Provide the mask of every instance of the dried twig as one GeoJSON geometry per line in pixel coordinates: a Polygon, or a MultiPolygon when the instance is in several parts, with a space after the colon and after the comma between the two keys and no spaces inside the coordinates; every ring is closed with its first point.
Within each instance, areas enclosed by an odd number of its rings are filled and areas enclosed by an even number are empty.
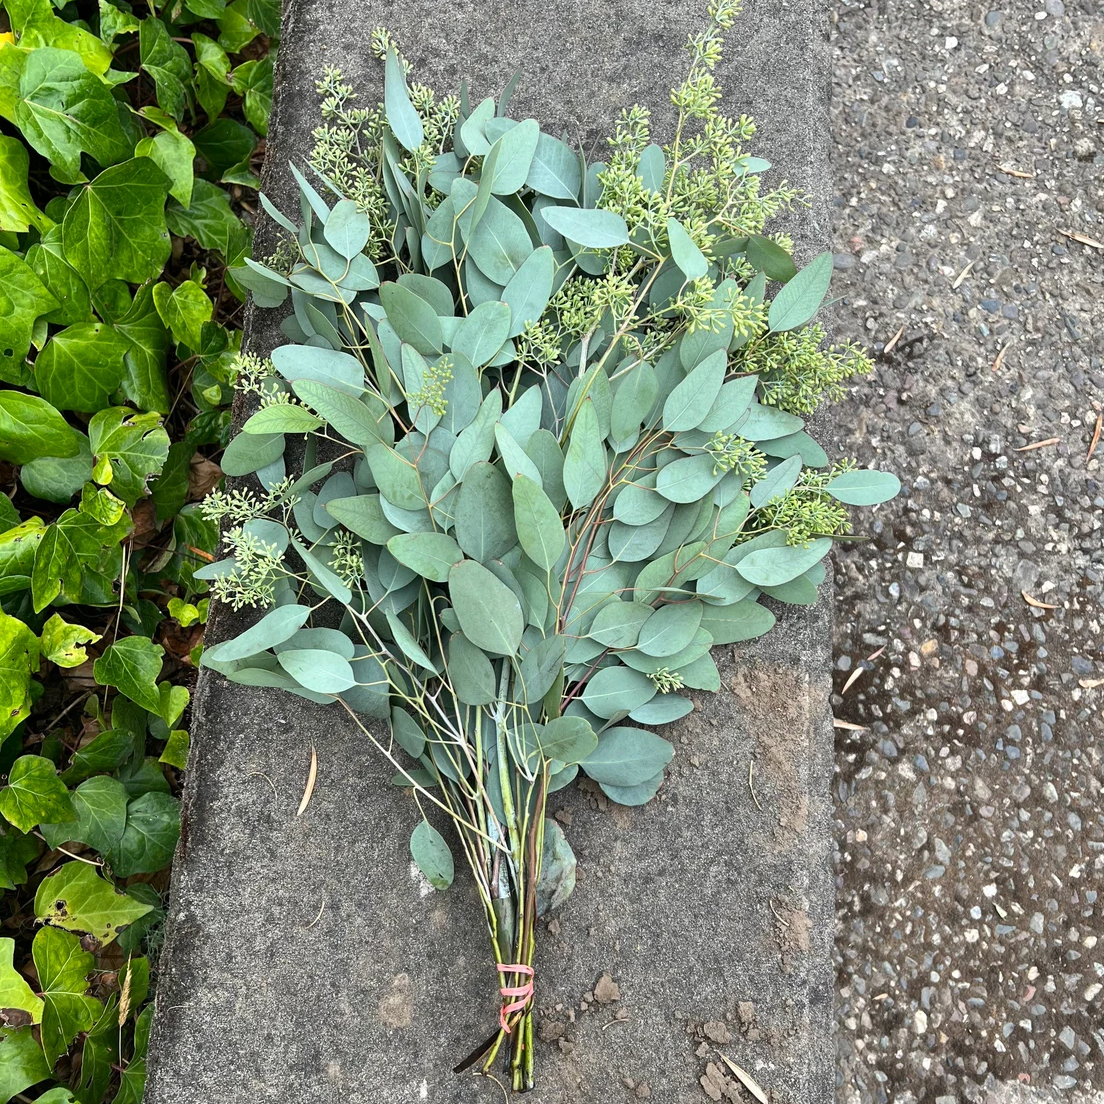
{"type": "Polygon", "coordinates": [[[1102,430],[1104,427],[1104,411],[1097,414],[1097,418],[1093,435],[1086,458],[1086,464],[1091,460],[1101,438],[1102,430]]]}
{"type": "Polygon", "coordinates": [[[1058,444],[1061,439],[1056,437],[1032,443],[1021,447],[1015,448],[1011,451],[1029,451],[1058,444]]]}
{"type": "Polygon", "coordinates": [[[1104,250],[1104,243],[1079,232],[1059,229],[1058,232],[1069,239],[1092,248],[1104,250]]]}
{"type": "Polygon", "coordinates": [[[749,759],[748,781],[749,791],[758,810],[762,812],[763,808],[758,799],[753,782],[753,775],[754,759],[749,759]]]}
{"type": "Polygon", "coordinates": [[[833,727],[850,731],[866,731],[866,726],[860,725],[833,717],[833,727]]]}
{"type": "Polygon", "coordinates": [[[999,167],[1001,172],[1013,177],[1023,179],[1036,179],[1036,173],[1016,169],[1009,166],[1002,165],[999,167]]]}
{"type": "Polygon", "coordinates": [[[1049,604],[1040,601],[1029,594],[1025,590],[1020,592],[1027,604],[1035,608],[1051,610],[1059,608],[1057,605],[1049,604]]]}
{"type": "Polygon", "coordinates": [[[279,796],[277,789],[269,776],[263,772],[258,771],[254,771],[248,773],[247,777],[253,777],[258,776],[264,778],[270,786],[274,795],[274,799],[278,802],[279,796]]]}
{"type": "Polygon", "coordinates": [[[957,290],[965,280],[974,265],[977,261],[970,261],[961,272],[952,284],[952,290],[957,290]]]}
{"type": "Polygon", "coordinates": [[[999,370],[1003,363],[1006,355],[1015,338],[1009,340],[1007,344],[1000,349],[992,365],[992,371],[995,372],[999,370]]]}
{"type": "MultiPolygon", "coordinates": [[[[841,696],[846,694],[849,689],[861,675],[865,669],[860,665],[851,673],[841,692],[841,696]]],[[[867,662],[872,662],[880,656],[885,650],[885,644],[867,657],[867,662]]]]}
{"type": "Polygon", "coordinates": [[[316,780],[318,763],[316,749],[312,744],[311,761],[304,793],[296,814],[297,817],[302,815],[309,803],[314,790],[316,780]]]}
{"type": "Polygon", "coordinates": [[[765,1092],[753,1078],[744,1070],[725,1055],[718,1051],[722,1059],[748,1092],[761,1104],[769,1104],[769,1099],[765,1092]]]}

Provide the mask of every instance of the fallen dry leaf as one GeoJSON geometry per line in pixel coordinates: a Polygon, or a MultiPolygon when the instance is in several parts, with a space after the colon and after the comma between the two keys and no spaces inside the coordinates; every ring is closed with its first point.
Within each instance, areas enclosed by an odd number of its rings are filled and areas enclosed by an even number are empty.
{"type": "Polygon", "coordinates": [[[1032,443],[1022,447],[1014,448],[1013,451],[1029,451],[1053,445],[1060,443],[1060,438],[1051,438],[1041,441],[1032,443]]]}
{"type": "Polygon", "coordinates": [[[1086,458],[1086,464],[1091,460],[1101,438],[1102,428],[1104,428],[1104,411],[1097,414],[1097,418],[1093,435],[1086,458]]]}
{"type": "Polygon", "coordinates": [[[720,1056],[730,1070],[747,1090],[762,1104],[769,1104],[769,1100],[765,1092],[749,1074],[721,1052],[720,1056]]]}
{"type": "Polygon", "coordinates": [[[1025,591],[1020,591],[1026,603],[1035,608],[1054,610],[1060,607],[1056,605],[1043,603],[1029,594],[1025,591]]]}
{"type": "Polygon", "coordinates": [[[952,284],[952,290],[957,290],[965,280],[974,265],[977,261],[970,261],[965,267],[952,284]]]}
{"type": "Polygon", "coordinates": [[[866,726],[861,725],[845,721],[837,718],[833,718],[833,727],[850,731],[866,731],[866,726]]]}
{"type": "Polygon", "coordinates": [[[1068,238],[1081,244],[1097,249],[1104,250],[1104,243],[1090,237],[1079,232],[1059,229],[1059,233],[1068,238]]]}
{"type": "Polygon", "coordinates": [[[318,763],[316,750],[312,744],[311,761],[304,793],[302,799],[298,808],[296,816],[301,816],[307,807],[313,793],[316,780],[318,763]]]}
{"type": "Polygon", "coordinates": [[[903,324],[900,328],[884,347],[883,351],[884,355],[890,353],[897,344],[903,335],[905,328],[903,324]]]}
{"type": "MultiPolygon", "coordinates": [[[[855,668],[845,683],[841,692],[841,696],[846,694],[849,689],[861,675],[865,669],[860,665],[855,668]]],[[[867,662],[872,662],[880,656],[885,650],[885,645],[879,648],[867,658],[867,662]]]]}
{"type": "Polygon", "coordinates": [[[1099,679],[1083,679],[1079,680],[1079,687],[1086,689],[1093,689],[1104,685],[1104,678],[1099,679]]]}
{"type": "Polygon", "coordinates": [[[217,486],[224,475],[220,467],[197,452],[190,461],[188,477],[188,501],[198,501],[202,499],[217,486]]]}

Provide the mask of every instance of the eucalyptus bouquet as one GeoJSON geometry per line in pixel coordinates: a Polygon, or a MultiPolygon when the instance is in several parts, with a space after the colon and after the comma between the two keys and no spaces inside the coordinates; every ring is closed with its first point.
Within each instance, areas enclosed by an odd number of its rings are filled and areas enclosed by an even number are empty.
{"type": "Polygon", "coordinates": [[[267,212],[289,235],[272,258],[237,271],[261,307],[293,305],[272,358],[242,357],[239,383],[256,407],[224,454],[227,475],[256,475],[261,487],[213,494],[206,512],[223,522],[229,556],[201,571],[224,603],[270,608],[253,627],[204,651],[202,663],[237,683],[274,687],[345,710],[389,762],[423,814],[409,845],[430,884],[443,890],[455,874],[451,845],[425,814],[445,814],[482,900],[502,1000],[498,1031],[465,1062],[489,1072],[503,1051],[515,1090],[533,1086],[533,961],[537,916],[562,902],[574,885],[575,859],[558,825],[545,817],[548,795],[584,773],[613,801],[638,806],[655,795],[674,749],[651,729],[691,712],[689,690],[717,691],[720,677],[709,649],[765,634],[776,618],[758,599],[813,603],[832,541],[849,533],[847,505],[873,505],[897,493],[896,477],[829,460],[802,420],[870,364],[857,348],[829,348],[813,318],[828,289],[833,259],[825,253],[798,273],[784,235],[764,236],[767,219],[799,198],[789,189],[764,190],[759,174],[770,166],[746,152],[752,121],[721,115],[714,69],[737,3],[717,0],[706,31],[690,40],[690,75],[672,94],[679,121],[669,144],[654,144],[644,108],[624,111],[604,163],[590,163],[535,122],[505,117],[508,94],[475,104],[407,82],[406,65],[383,31],[372,42],[386,64],[384,106],[361,110],[335,70],[320,81],[324,119],[312,157],[320,191],[295,171],[302,203],[298,227],[264,199],[267,212]],[[295,440],[296,478],[287,473],[288,440],[295,440]]]}

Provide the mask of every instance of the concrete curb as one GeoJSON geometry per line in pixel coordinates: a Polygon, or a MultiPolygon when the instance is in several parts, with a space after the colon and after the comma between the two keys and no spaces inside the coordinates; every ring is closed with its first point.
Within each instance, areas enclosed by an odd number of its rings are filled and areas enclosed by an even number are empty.
{"type": "MultiPolygon", "coordinates": [[[[196,695],[185,805],[149,1065],[147,1104],[430,1100],[455,1104],[501,1098],[489,1080],[453,1076],[451,1066],[492,1029],[495,986],[475,901],[459,883],[446,894],[425,892],[411,872],[406,842],[416,814],[410,799],[394,790],[360,733],[330,711],[279,694],[233,686],[204,672],[196,695]],[[319,756],[318,782],[307,812],[295,817],[313,744],[319,756]]],[[[636,811],[608,805],[596,792],[572,788],[553,801],[580,859],[579,888],[543,934],[537,986],[543,1040],[535,1104],[651,1098],[667,1104],[741,1098],[734,1081],[722,1077],[718,1050],[750,1072],[779,1101],[828,1104],[834,1093],[830,953],[833,918],[828,790],[832,775],[832,733],[829,713],[830,595],[813,610],[787,608],[770,637],[719,656],[723,687],[671,733],[678,753],[658,800],[636,811]]],[[[427,82],[449,92],[467,75],[476,94],[498,90],[518,64],[526,68],[513,108],[592,141],[608,132],[621,107],[636,100],[661,111],[682,66],[681,44],[700,24],[700,7],[674,0],[544,4],[466,1],[445,11],[425,0],[405,0],[363,14],[340,0],[287,3],[265,189],[278,202],[287,196],[286,160],[304,160],[317,119],[313,82],[323,64],[339,64],[368,100],[381,84],[365,45],[373,22],[384,21],[427,82]]],[[[758,151],[816,199],[792,228],[808,254],[824,241],[828,159],[826,10],[821,0],[755,1],[737,24],[721,74],[730,110],[749,110],[761,123],[758,151]]],[[[248,338],[260,352],[281,340],[270,316],[251,315],[248,338]]],[[[220,608],[209,631],[214,640],[237,631],[238,618],[220,608]]]]}

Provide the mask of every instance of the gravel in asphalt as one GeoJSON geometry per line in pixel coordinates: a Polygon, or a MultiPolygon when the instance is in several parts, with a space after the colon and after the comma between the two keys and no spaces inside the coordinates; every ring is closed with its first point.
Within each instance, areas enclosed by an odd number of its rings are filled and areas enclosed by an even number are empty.
{"type": "Polygon", "coordinates": [[[866,342],[877,368],[835,411],[842,452],[898,472],[905,486],[900,498],[863,521],[873,540],[838,552],[834,716],[863,729],[839,729],[837,763],[840,1104],[979,1101],[988,1104],[1104,1100],[1104,615],[1104,441],[1087,459],[1104,398],[1104,96],[1104,16],[1090,0],[911,0],[840,0],[835,18],[835,235],[838,336],[866,342]]]}

